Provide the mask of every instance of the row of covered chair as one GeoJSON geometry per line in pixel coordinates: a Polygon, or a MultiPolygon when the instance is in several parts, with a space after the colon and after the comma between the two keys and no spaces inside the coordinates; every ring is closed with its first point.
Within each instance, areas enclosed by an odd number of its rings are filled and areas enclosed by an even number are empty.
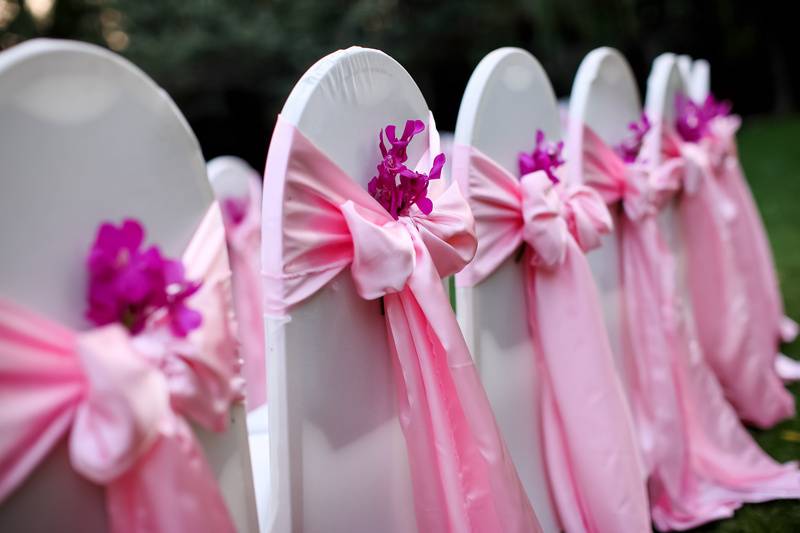
{"type": "Polygon", "coordinates": [[[146,75],[121,58],[91,45],[38,39],[0,53],[0,158],[3,168],[0,229],[0,346],[0,530],[34,531],[609,532],[687,529],[731,515],[744,503],[800,496],[800,473],[794,464],[780,465],[759,448],[742,423],[767,427],[794,415],[794,401],[781,380],[796,377],[797,364],[777,352],[797,331],[784,312],[764,229],[738,162],[735,141],[739,120],[710,95],[709,63],[665,53],[654,62],[643,107],[629,65],[615,49],[599,48],[583,59],[568,104],[560,108],[546,74],[535,58],[523,49],[499,48],[479,62],[464,92],[454,135],[440,135],[422,93],[402,66],[381,51],[353,47],[322,58],[297,82],[276,121],[263,180],[242,161],[227,156],[204,164],[196,139],[173,102],[146,75]]]}

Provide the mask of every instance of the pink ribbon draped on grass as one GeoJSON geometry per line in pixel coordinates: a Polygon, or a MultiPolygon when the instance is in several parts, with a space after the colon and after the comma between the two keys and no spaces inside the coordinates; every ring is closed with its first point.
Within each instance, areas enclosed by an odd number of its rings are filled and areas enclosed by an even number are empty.
{"type": "MultiPolygon", "coordinates": [[[[678,159],[669,159],[657,165],[648,164],[648,154],[652,154],[652,137],[647,137],[638,161],[627,166],[590,128],[583,128],[582,181],[600,191],[608,204],[621,204],[623,214],[616,232],[620,241],[623,303],[623,353],[628,371],[629,395],[638,429],[640,442],[648,468],[652,518],[659,530],[683,530],[714,520],[731,516],[742,503],[800,497],[800,475],[795,464],[780,465],[761,450],[739,421],[735,411],[727,402],[718,381],[705,361],[696,341],[692,319],[678,299],[676,259],[664,239],[657,215],[659,210],[681,186],[683,162],[678,159]]],[[[657,127],[653,135],[662,135],[657,127]]]]}
{"type": "Polygon", "coordinates": [[[232,286],[238,338],[240,343],[246,389],[246,398],[247,410],[251,411],[265,404],[267,400],[266,384],[267,380],[266,349],[264,330],[260,275],[261,221],[261,181],[255,176],[248,181],[248,197],[234,200],[243,202],[240,220],[235,220],[230,216],[225,216],[225,225],[232,276],[232,286]]]}
{"type": "MultiPolygon", "coordinates": [[[[270,147],[265,178],[263,246],[266,310],[269,315],[286,316],[294,305],[309,297],[349,266],[358,295],[366,299],[384,298],[387,335],[395,363],[400,419],[407,445],[419,531],[525,532],[541,530],[500,435],[484,391],[440,280],[460,270],[472,257],[476,248],[471,212],[454,185],[433,199],[433,212],[426,217],[414,206],[409,216],[394,220],[383,207],[294,127],[279,117],[270,147]]],[[[429,137],[438,140],[431,118],[429,137]]],[[[430,147],[427,159],[439,149],[430,147]]]]}
{"type": "Polygon", "coordinates": [[[640,462],[632,420],[614,364],[592,276],[583,252],[599,246],[601,235],[612,229],[611,217],[600,195],[586,187],[553,183],[542,170],[516,178],[476,148],[455,146],[454,174],[469,201],[475,217],[478,247],[475,259],[456,277],[459,286],[473,286],[484,280],[523,245],[529,325],[541,378],[543,447],[548,478],[563,529],[570,532],[645,532],[650,526],[644,471],[640,462]]]}
{"type": "Polygon", "coordinates": [[[215,203],[205,216],[182,258],[188,277],[204,281],[201,289],[188,300],[193,308],[202,313],[203,324],[184,339],[173,336],[164,321],[155,318],[134,338],[119,323],[77,332],[10,301],[0,300],[0,404],[6,407],[0,413],[0,503],[17,489],[63,438],[68,437],[71,465],[80,475],[105,487],[107,512],[113,533],[223,533],[236,531],[211,470],[187,420],[191,420],[212,431],[226,430],[231,403],[240,400],[243,386],[239,373],[240,365],[228,320],[230,310],[229,275],[222,220],[215,203]]]}

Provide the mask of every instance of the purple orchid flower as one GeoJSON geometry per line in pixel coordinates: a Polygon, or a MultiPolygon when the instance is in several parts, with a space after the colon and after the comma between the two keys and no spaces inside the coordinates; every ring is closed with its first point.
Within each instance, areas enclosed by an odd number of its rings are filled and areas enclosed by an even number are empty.
{"type": "Polygon", "coordinates": [[[166,299],[163,305],[167,308],[170,319],[170,328],[177,337],[184,337],[191,331],[199,327],[202,322],[202,314],[186,306],[186,300],[196,293],[202,285],[199,281],[186,281],[184,267],[180,261],[168,260],[164,262],[165,295],[166,299]]]}
{"type": "Polygon", "coordinates": [[[235,227],[239,225],[244,219],[247,213],[249,199],[245,197],[240,197],[232,196],[223,199],[221,205],[223,215],[228,224],[235,227]]]}
{"type": "Polygon", "coordinates": [[[627,163],[631,163],[635,161],[641,149],[645,135],[648,133],[652,126],[645,112],[641,114],[640,120],[629,123],[628,128],[632,133],[619,144],[614,147],[614,151],[627,163]]]}
{"type": "Polygon", "coordinates": [[[384,147],[381,139],[381,152],[384,157],[389,154],[393,154],[400,163],[404,163],[407,159],[407,148],[414,136],[424,131],[424,123],[420,120],[407,120],[404,129],[403,133],[400,139],[396,138],[396,125],[387,125],[385,129],[385,133],[387,140],[392,147],[388,152],[384,147]]]}
{"type": "Polygon", "coordinates": [[[696,143],[709,133],[709,125],[714,118],[729,115],[731,108],[730,102],[724,101],[717,101],[710,92],[702,104],[695,103],[683,93],[677,93],[675,99],[675,109],[676,113],[675,126],[677,132],[684,141],[696,143]]]}
{"type": "Polygon", "coordinates": [[[144,229],[138,221],[127,218],[119,228],[109,223],[101,224],[87,259],[89,274],[88,301],[89,307],[85,316],[98,326],[119,322],[126,326],[133,335],[143,330],[149,318],[159,309],[166,309],[170,327],[176,336],[183,337],[201,324],[202,318],[200,314],[186,306],[185,301],[199,289],[201,283],[185,280],[183,265],[178,261],[164,258],[157,246],[141,249],[144,239],[144,229]]]}
{"type": "Polygon", "coordinates": [[[706,126],[701,113],[701,108],[683,93],[677,93],[675,99],[675,111],[676,113],[675,126],[677,132],[684,141],[691,142],[697,142],[702,138],[706,126]]]}
{"type": "Polygon", "coordinates": [[[564,164],[562,153],[564,142],[560,141],[556,143],[546,141],[545,134],[542,130],[537,130],[535,147],[531,153],[521,152],[518,157],[518,161],[520,176],[541,170],[545,172],[550,180],[554,183],[560,182],[555,173],[555,169],[564,164]]]}
{"type": "Polygon", "coordinates": [[[409,169],[405,164],[408,158],[407,148],[414,136],[424,131],[424,123],[419,120],[407,120],[403,133],[398,140],[396,133],[396,126],[389,125],[379,133],[379,148],[383,159],[377,166],[377,175],[368,182],[368,191],[396,220],[401,216],[408,216],[411,206],[415,205],[426,215],[431,213],[433,206],[431,199],[427,197],[428,187],[430,180],[439,179],[445,162],[444,154],[437,155],[428,174],[409,169]],[[383,140],[384,133],[390,146],[388,150],[383,140]]]}

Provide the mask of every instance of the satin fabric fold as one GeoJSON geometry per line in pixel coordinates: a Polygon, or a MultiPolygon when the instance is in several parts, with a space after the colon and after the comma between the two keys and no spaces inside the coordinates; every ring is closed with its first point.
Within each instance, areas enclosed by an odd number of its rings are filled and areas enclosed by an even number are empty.
{"type": "MultiPolygon", "coordinates": [[[[798,324],[784,314],[783,304],[771,249],[763,223],[739,161],[735,137],[741,122],[738,116],[716,117],[710,124],[711,135],[705,140],[704,147],[709,153],[713,169],[722,187],[737,208],[738,214],[734,235],[737,263],[746,274],[745,285],[749,307],[754,315],[749,326],[753,332],[752,350],[760,354],[777,352],[779,342],[793,342],[798,334],[798,324]]],[[[776,363],[779,376],[785,379],[799,379],[800,363],[780,354],[776,363]]],[[[763,361],[769,356],[763,355],[759,360],[763,361]]]]}
{"type": "Polygon", "coordinates": [[[243,372],[246,389],[246,405],[249,412],[265,404],[267,399],[266,386],[267,379],[266,348],[264,332],[261,284],[260,250],[261,246],[261,181],[255,177],[248,180],[248,195],[244,199],[246,206],[243,218],[236,222],[223,211],[231,272],[234,307],[237,325],[237,331],[243,363],[243,372]]]}
{"type": "MultiPolygon", "coordinates": [[[[394,362],[401,424],[407,444],[417,523],[420,531],[486,532],[541,531],[501,437],[440,279],[460,269],[475,252],[472,214],[455,186],[433,199],[435,209],[427,218],[414,208],[410,216],[394,220],[373,198],[294,127],[279,117],[270,147],[265,178],[263,248],[266,313],[285,317],[293,306],[308,297],[348,266],[359,294],[366,299],[384,297],[387,334],[394,362]]],[[[438,150],[432,145],[422,160],[425,165],[438,150]]],[[[430,138],[437,139],[431,118],[430,138]]]]}
{"type": "Polygon", "coordinates": [[[172,336],[164,316],[154,316],[143,332],[132,338],[122,326],[115,324],[77,332],[12,302],[0,299],[0,403],[8,407],[0,413],[0,502],[18,488],[61,439],[68,434],[70,462],[75,470],[86,478],[105,487],[107,512],[113,533],[231,532],[235,530],[213,474],[186,420],[191,420],[213,431],[225,430],[231,403],[242,398],[240,364],[227,320],[230,307],[227,260],[221,216],[215,203],[205,216],[183,257],[188,279],[203,279],[202,287],[188,302],[203,315],[203,325],[181,340],[172,336]]]}
{"type": "Polygon", "coordinates": [[[631,415],[616,371],[601,314],[598,297],[584,252],[600,245],[600,235],[611,230],[612,220],[602,199],[595,191],[581,186],[554,185],[542,171],[516,178],[474,147],[455,146],[453,172],[475,215],[478,247],[475,259],[455,278],[459,286],[473,286],[481,282],[523,245],[529,329],[536,349],[532,354],[541,373],[541,413],[544,456],[549,482],[563,529],[568,532],[641,532],[651,530],[644,473],[640,460],[631,415]]]}
{"type": "Polygon", "coordinates": [[[798,333],[797,323],[785,316],[775,268],[767,233],[739,161],[735,137],[741,123],[738,116],[727,116],[714,118],[710,124],[711,134],[706,145],[712,162],[712,167],[720,180],[720,184],[735,204],[741,215],[739,219],[740,229],[744,234],[739,244],[744,245],[740,254],[754,257],[753,269],[754,279],[760,284],[762,296],[771,310],[772,328],[778,332],[778,338],[784,342],[792,342],[798,333]]]}
{"type": "MultiPolygon", "coordinates": [[[[623,294],[623,354],[628,371],[629,395],[638,429],[640,443],[650,474],[651,516],[659,530],[682,530],[731,515],[742,503],[800,497],[800,475],[795,464],[780,465],[763,452],[743,427],[699,349],[691,314],[678,299],[676,259],[664,239],[657,216],[658,208],[670,197],[662,192],[647,194],[658,201],[640,218],[621,216],[617,235],[620,241],[623,294]]],[[[625,203],[628,180],[641,180],[638,189],[655,189],[667,183],[672,191],[680,181],[682,164],[668,159],[651,173],[629,170],[614,152],[588,128],[583,129],[583,182],[600,190],[617,190],[617,195],[606,194],[607,203],[625,203]],[[665,175],[672,175],[674,180],[663,180],[665,175]]],[[[654,160],[651,137],[646,137],[640,163],[654,160]]]]}
{"type": "Polygon", "coordinates": [[[684,192],[678,204],[687,263],[686,274],[698,339],[705,357],[721,384],[726,396],[741,418],[760,427],[768,427],[795,414],[794,398],[786,388],[777,372],[775,364],[778,338],[778,316],[782,316],[782,310],[774,305],[766,305],[766,300],[776,295],[776,286],[767,295],[746,288],[754,282],[765,289],[759,266],[754,265],[764,260],[762,253],[750,253],[758,243],[756,237],[744,226],[750,220],[729,195],[715,169],[727,164],[711,151],[707,137],[698,143],[683,142],[672,130],[664,128],[662,156],[683,161],[684,192]]]}

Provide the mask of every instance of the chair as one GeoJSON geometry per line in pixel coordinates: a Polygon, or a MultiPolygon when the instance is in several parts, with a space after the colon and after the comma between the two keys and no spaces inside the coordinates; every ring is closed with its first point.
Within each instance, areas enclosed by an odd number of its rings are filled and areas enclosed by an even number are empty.
{"type": "Polygon", "coordinates": [[[535,58],[520,49],[501,49],[491,53],[478,65],[464,97],[457,126],[454,173],[475,214],[478,245],[475,260],[456,276],[460,299],[457,308],[465,326],[501,428],[509,438],[511,453],[526,482],[533,507],[556,523],[548,525],[556,530],[578,531],[597,530],[643,531],[649,527],[647,499],[630,412],[614,364],[592,276],[584,254],[601,243],[600,236],[612,228],[605,202],[598,193],[573,182],[556,161],[555,168],[540,166],[550,149],[540,143],[559,140],[559,112],[548,80],[535,58]],[[597,435],[589,446],[581,437],[586,431],[597,435]],[[517,159],[537,146],[531,161],[517,159]],[[544,478],[548,492],[537,492],[544,478]],[[588,404],[579,399],[583,394],[594,399],[588,404]],[[546,127],[549,137],[541,138],[541,129],[546,127]]]}
{"type": "MultiPolygon", "coordinates": [[[[314,296],[293,308],[291,320],[266,317],[269,361],[268,405],[271,428],[270,451],[271,476],[270,531],[342,532],[363,531],[409,532],[416,529],[406,447],[398,419],[391,360],[383,318],[376,302],[360,299],[347,272],[342,273],[314,296]]],[[[360,176],[363,188],[374,174],[374,157],[366,157],[376,151],[376,133],[388,123],[401,123],[410,117],[426,120],[429,108],[409,74],[389,56],[374,50],[352,48],[324,56],[305,73],[288,97],[281,114],[352,176],[360,176]]],[[[420,158],[422,142],[411,148],[410,159],[420,158]]],[[[280,189],[265,176],[265,194],[280,189]]],[[[272,215],[265,204],[264,217],[272,215]]]]}
{"type": "MultiPolygon", "coordinates": [[[[604,47],[591,51],[580,64],[574,80],[569,105],[568,133],[566,139],[567,166],[570,175],[579,176],[580,171],[584,126],[588,126],[610,145],[618,144],[628,133],[627,125],[639,119],[642,111],[635,79],[629,65],[622,55],[615,49],[604,47]]],[[[627,380],[622,355],[622,288],[619,269],[620,259],[619,233],[616,231],[605,236],[601,247],[591,252],[587,256],[600,292],[607,329],[617,365],[623,380],[627,380]]],[[[619,228],[619,215],[615,210],[611,210],[615,228],[619,228]]]]}
{"type": "MultiPolygon", "coordinates": [[[[3,192],[0,196],[0,247],[8,252],[0,263],[0,295],[71,327],[83,330],[89,326],[83,315],[86,306],[85,257],[99,222],[132,216],[144,221],[150,241],[158,243],[166,254],[178,257],[214,199],[205,176],[204,160],[192,131],[170,98],[141,71],[122,58],[96,46],[67,41],[41,40],[28,41],[0,54],[0,157],[4,163],[3,192]]],[[[102,489],[76,474],[70,467],[65,439],[0,508],[0,529],[35,531],[103,531],[108,528],[102,489]]],[[[196,430],[239,531],[257,531],[244,410],[241,405],[232,409],[230,429],[222,435],[196,430]]]]}
{"type": "Polygon", "coordinates": [[[226,235],[231,264],[234,299],[246,386],[247,419],[256,502],[261,530],[265,533],[268,517],[270,471],[269,466],[269,435],[268,412],[266,404],[266,365],[262,299],[260,280],[261,212],[261,178],[256,171],[240,158],[232,156],[219,156],[208,162],[207,166],[209,179],[216,197],[222,208],[226,226],[226,235]]]}
{"type": "MultiPolygon", "coordinates": [[[[527,317],[523,265],[511,257],[490,276],[475,287],[456,287],[456,306],[458,318],[498,421],[531,502],[545,531],[558,531],[558,521],[548,486],[543,454],[539,415],[540,383],[527,317]]],[[[488,54],[476,67],[465,90],[459,111],[454,140],[457,145],[474,147],[512,171],[516,170],[518,153],[533,146],[536,128],[541,128],[551,140],[560,137],[559,117],[552,87],[539,62],[527,52],[514,48],[501,48],[488,54]]]]}

